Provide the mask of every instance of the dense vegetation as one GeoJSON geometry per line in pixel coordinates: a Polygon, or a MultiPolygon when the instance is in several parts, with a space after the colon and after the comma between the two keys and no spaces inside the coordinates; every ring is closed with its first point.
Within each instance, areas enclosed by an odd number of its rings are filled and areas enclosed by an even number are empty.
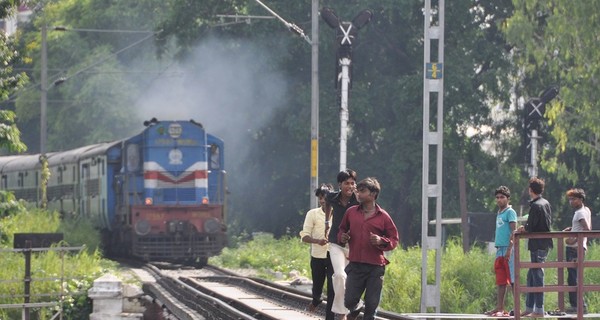
{"type": "MultiPolygon", "coordinates": [[[[51,213],[41,210],[27,210],[8,196],[8,200],[4,203],[12,205],[3,207],[0,213],[0,276],[2,282],[0,289],[0,304],[17,304],[23,302],[23,280],[25,269],[25,260],[23,254],[19,252],[12,252],[8,250],[13,248],[14,233],[63,233],[64,241],[60,244],[65,247],[77,247],[84,246],[84,250],[68,251],[53,251],[33,253],[31,261],[31,276],[34,280],[31,285],[32,294],[53,294],[53,296],[39,297],[33,297],[30,302],[41,302],[58,301],[62,289],[65,298],[62,303],[63,313],[63,318],[72,320],[87,319],[92,309],[91,301],[87,297],[87,290],[93,285],[93,281],[108,270],[116,268],[116,264],[103,258],[99,250],[100,237],[98,233],[92,226],[81,221],[62,221],[57,213],[51,213]]],[[[55,314],[57,308],[34,308],[31,312],[32,319],[49,319],[55,314]]],[[[20,319],[22,310],[17,309],[0,309],[0,319],[20,319]]]]}
{"type": "MultiPolygon", "coordinates": [[[[466,253],[463,252],[460,239],[454,239],[447,242],[442,257],[441,311],[447,313],[468,313],[477,314],[494,308],[496,301],[495,277],[493,271],[494,256],[481,247],[476,246],[466,253]]],[[[296,237],[286,237],[277,240],[264,233],[247,242],[242,243],[236,248],[226,249],[220,257],[210,258],[209,263],[233,269],[247,268],[255,269],[260,277],[275,280],[274,276],[277,272],[288,276],[292,270],[298,271],[302,276],[310,278],[310,258],[307,244],[303,243],[296,237]]],[[[420,313],[421,281],[421,247],[411,247],[406,249],[395,249],[388,258],[391,262],[386,269],[382,299],[380,307],[386,310],[401,313],[420,313]]],[[[600,308],[600,291],[586,294],[589,312],[597,312],[600,308]]],[[[586,269],[585,284],[600,284],[600,268],[586,269]]],[[[545,294],[545,307],[547,311],[557,309],[558,297],[556,292],[545,294]]],[[[596,243],[590,246],[586,256],[586,260],[600,260],[600,248],[596,243]]],[[[546,268],[545,278],[547,284],[557,284],[557,269],[546,268]]],[[[528,253],[522,242],[521,257],[522,261],[529,261],[528,253]]],[[[549,253],[548,261],[556,261],[556,249],[549,253]]],[[[513,308],[513,297],[509,294],[507,298],[507,308],[513,308]]],[[[526,270],[522,270],[520,277],[521,283],[525,284],[526,270]]],[[[427,266],[435,265],[432,255],[427,266]]],[[[523,296],[521,300],[521,309],[525,305],[523,296]]],[[[435,274],[433,269],[427,274],[435,274]]]]}

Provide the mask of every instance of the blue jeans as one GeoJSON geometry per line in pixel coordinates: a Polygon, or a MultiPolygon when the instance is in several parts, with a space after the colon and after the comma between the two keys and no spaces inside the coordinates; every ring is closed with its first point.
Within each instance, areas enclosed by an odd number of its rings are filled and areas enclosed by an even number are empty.
{"type": "MultiPolygon", "coordinates": [[[[567,284],[570,286],[577,286],[577,268],[567,268],[567,284]]],[[[577,248],[570,247],[566,247],[566,261],[570,262],[577,261],[578,256],[577,253],[577,248]]],[[[569,292],[569,300],[571,307],[575,308],[578,306],[577,299],[577,292],[569,292]]],[[[583,304],[584,308],[587,308],[587,306],[584,299],[583,304]]]]}
{"type": "MultiPolygon", "coordinates": [[[[529,312],[544,314],[544,292],[529,292],[526,296],[526,311],[529,312]]],[[[527,275],[527,287],[544,287],[544,268],[529,268],[527,275]]],[[[548,249],[541,249],[537,250],[530,251],[531,262],[536,263],[542,263],[546,261],[548,253],[548,249]]]]}

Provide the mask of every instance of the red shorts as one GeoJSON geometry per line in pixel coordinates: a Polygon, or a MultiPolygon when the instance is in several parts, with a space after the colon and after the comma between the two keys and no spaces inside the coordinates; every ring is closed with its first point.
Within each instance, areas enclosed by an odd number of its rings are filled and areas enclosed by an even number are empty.
{"type": "Polygon", "coordinates": [[[510,271],[509,264],[509,260],[504,257],[497,257],[494,264],[494,268],[496,276],[496,284],[499,285],[510,285],[511,283],[510,271]]]}

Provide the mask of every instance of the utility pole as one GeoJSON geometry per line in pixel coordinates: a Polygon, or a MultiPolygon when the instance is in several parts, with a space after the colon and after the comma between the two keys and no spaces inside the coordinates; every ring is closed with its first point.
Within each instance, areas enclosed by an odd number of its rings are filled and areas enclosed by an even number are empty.
{"type": "Polygon", "coordinates": [[[41,33],[41,86],[40,125],[40,154],[46,154],[47,127],[47,94],[48,90],[47,77],[47,27],[45,23],[43,23],[41,33]]]}
{"type": "Polygon", "coordinates": [[[422,256],[421,279],[421,303],[420,310],[424,313],[430,308],[435,308],[436,312],[440,312],[442,239],[442,223],[443,145],[443,122],[444,80],[443,76],[445,7],[444,0],[435,1],[432,7],[432,0],[425,0],[424,17],[424,39],[423,102],[423,140],[422,181],[422,218],[421,241],[422,256]],[[431,249],[435,255],[435,275],[433,284],[429,282],[428,253],[431,249]],[[429,222],[433,212],[435,216],[435,225],[430,231],[429,222]],[[432,200],[435,201],[435,210],[430,210],[429,206],[432,200]],[[437,104],[437,108],[430,108],[431,99],[437,104]],[[430,169],[435,169],[434,175],[430,174],[430,169]],[[432,53],[432,46],[438,50],[432,53]],[[430,158],[434,158],[435,166],[433,162],[430,158]]]}
{"type": "Polygon", "coordinates": [[[311,15],[312,22],[311,31],[311,115],[311,159],[310,170],[311,172],[309,196],[310,200],[310,208],[314,208],[318,206],[318,198],[311,196],[318,186],[319,168],[319,81],[318,77],[319,63],[318,59],[319,47],[319,40],[318,35],[319,29],[318,18],[319,0],[312,0],[311,15]]]}

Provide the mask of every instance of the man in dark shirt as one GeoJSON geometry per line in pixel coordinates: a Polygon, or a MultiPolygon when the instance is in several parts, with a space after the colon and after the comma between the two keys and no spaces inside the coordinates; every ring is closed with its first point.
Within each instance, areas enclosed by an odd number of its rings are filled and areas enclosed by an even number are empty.
{"type": "MultiPolygon", "coordinates": [[[[519,232],[549,232],[552,223],[550,203],[542,197],[545,185],[544,180],[533,176],[529,181],[530,206],[529,215],[526,224],[518,229],[519,232]]],[[[545,263],[549,251],[553,246],[552,238],[542,238],[540,239],[529,239],[528,244],[528,249],[530,252],[531,262],[538,263],[545,263]]],[[[545,313],[544,308],[544,292],[535,293],[531,292],[526,294],[526,309],[520,316],[540,317],[544,317],[545,313]]],[[[527,287],[544,287],[544,272],[543,268],[529,268],[527,275],[527,287]]]]}
{"type": "Polygon", "coordinates": [[[348,247],[338,242],[337,236],[340,223],[347,209],[358,204],[357,198],[355,193],[357,173],[349,168],[338,173],[337,177],[337,181],[339,185],[339,191],[328,195],[327,201],[333,206],[333,219],[328,238],[329,242],[329,255],[331,262],[332,268],[329,269],[331,281],[327,286],[327,315],[326,320],[334,320],[330,316],[331,312],[339,314],[338,319],[345,319],[348,309],[344,307],[344,301],[345,285],[347,276],[344,270],[348,263],[348,247]]]}

